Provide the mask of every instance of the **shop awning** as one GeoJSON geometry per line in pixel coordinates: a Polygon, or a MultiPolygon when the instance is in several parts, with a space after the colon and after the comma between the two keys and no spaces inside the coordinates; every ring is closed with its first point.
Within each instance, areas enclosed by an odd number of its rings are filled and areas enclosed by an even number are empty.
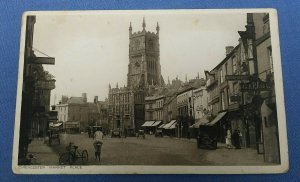
{"type": "Polygon", "coordinates": [[[165,124],[163,128],[166,129],[170,129],[171,126],[175,123],[176,123],[176,120],[173,120],[169,122],[170,123],[165,124]]]}
{"type": "Polygon", "coordinates": [[[57,123],[53,124],[55,123],[50,123],[49,126],[52,127],[58,127],[62,125],[62,123],[57,123]]]}
{"type": "Polygon", "coordinates": [[[199,128],[201,124],[202,125],[205,125],[210,122],[209,121],[207,118],[207,116],[205,116],[201,118],[196,120],[195,123],[196,124],[191,125],[190,128],[199,128]]]}
{"type": "Polygon", "coordinates": [[[211,126],[215,124],[225,116],[227,112],[223,112],[219,113],[216,117],[217,118],[215,118],[210,122],[205,125],[211,126]]]}
{"type": "Polygon", "coordinates": [[[143,127],[147,127],[151,126],[156,122],[154,121],[147,121],[141,126],[143,127]]]}
{"type": "Polygon", "coordinates": [[[176,124],[177,122],[173,123],[168,129],[175,129],[176,128],[176,124]]]}
{"type": "Polygon", "coordinates": [[[159,128],[164,128],[165,124],[163,124],[158,127],[159,128]]]}
{"type": "Polygon", "coordinates": [[[162,121],[156,121],[156,122],[152,124],[152,127],[158,126],[162,121]]]}

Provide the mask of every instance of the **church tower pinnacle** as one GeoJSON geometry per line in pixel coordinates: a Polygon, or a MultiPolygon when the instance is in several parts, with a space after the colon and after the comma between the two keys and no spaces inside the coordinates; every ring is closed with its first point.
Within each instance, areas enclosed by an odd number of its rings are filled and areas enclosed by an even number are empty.
{"type": "Polygon", "coordinates": [[[143,17],[143,24],[142,22],[143,31],[145,31],[146,25],[145,21],[145,17],[143,17]]]}
{"type": "Polygon", "coordinates": [[[133,35],[132,34],[132,26],[130,21],[129,32],[129,36],[133,35]]]}

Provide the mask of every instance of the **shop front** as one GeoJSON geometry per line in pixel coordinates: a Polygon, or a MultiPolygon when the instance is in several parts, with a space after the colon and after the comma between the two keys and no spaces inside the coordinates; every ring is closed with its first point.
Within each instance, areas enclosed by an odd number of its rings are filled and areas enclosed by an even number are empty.
{"type": "Polygon", "coordinates": [[[163,126],[163,130],[165,135],[172,137],[176,136],[176,130],[178,125],[177,124],[176,120],[173,120],[163,126]]]}
{"type": "Polygon", "coordinates": [[[64,129],[66,133],[74,134],[75,133],[79,133],[80,131],[80,123],[76,121],[67,121],[69,122],[65,122],[64,129]]]}
{"type": "Polygon", "coordinates": [[[145,123],[140,126],[144,129],[145,133],[149,134],[154,132],[154,130],[152,126],[155,122],[156,121],[146,121],[145,123]]]}
{"type": "Polygon", "coordinates": [[[230,127],[227,121],[228,121],[227,117],[227,113],[228,112],[224,111],[219,113],[218,114],[215,118],[205,125],[208,131],[209,130],[210,130],[214,132],[217,138],[217,141],[223,143],[225,143],[226,132],[229,127],[230,127]]]}

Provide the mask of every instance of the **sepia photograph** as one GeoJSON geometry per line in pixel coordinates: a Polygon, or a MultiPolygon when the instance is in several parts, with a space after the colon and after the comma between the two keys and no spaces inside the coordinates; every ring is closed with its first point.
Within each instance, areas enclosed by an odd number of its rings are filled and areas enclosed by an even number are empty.
{"type": "Polygon", "coordinates": [[[27,12],[23,14],[21,37],[13,155],[13,172],[24,174],[105,174],[109,173],[142,174],[152,173],[157,174],[267,173],[280,173],[288,171],[288,155],[284,101],[280,54],[277,12],[273,9],[229,9],[227,10],[145,10],[107,11],[63,11],[27,12]]]}

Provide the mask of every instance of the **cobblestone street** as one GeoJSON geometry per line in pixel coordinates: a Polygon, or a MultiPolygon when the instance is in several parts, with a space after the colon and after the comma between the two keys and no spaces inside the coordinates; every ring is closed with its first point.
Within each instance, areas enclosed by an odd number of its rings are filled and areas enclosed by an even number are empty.
{"type": "MultiPolygon", "coordinates": [[[[105,137],[101,157],[101,165],[264,165],[263,159],[263,155],[258,155],[254,149],[243,149],[239,150],[233,149],[227,149],[220,144],[219,145],[217,150],[211,150],[197,149],[195,140],[191,139],[192,140],[165,137],[159,138],[153,136],[147,135],[145,139],[132,137],[122,138],[115,138],[105,137]]],[[[88,165],[98,165],[99,163],[94,156],[93,140],[86,135],[88,134],[61,134],[61,144],[49,146],[41,141],[36,139],[29,146],[29,152],[34,154],[42,165],[57,165],[58,163],[59,154],[65,152],[66,146],[69,142],[73,142],[74,144],[79,146],[79,150],[87,149],[89,156],[88,165]]],[[[80,159],[76,164],[81,165],[80,159]]]]}

